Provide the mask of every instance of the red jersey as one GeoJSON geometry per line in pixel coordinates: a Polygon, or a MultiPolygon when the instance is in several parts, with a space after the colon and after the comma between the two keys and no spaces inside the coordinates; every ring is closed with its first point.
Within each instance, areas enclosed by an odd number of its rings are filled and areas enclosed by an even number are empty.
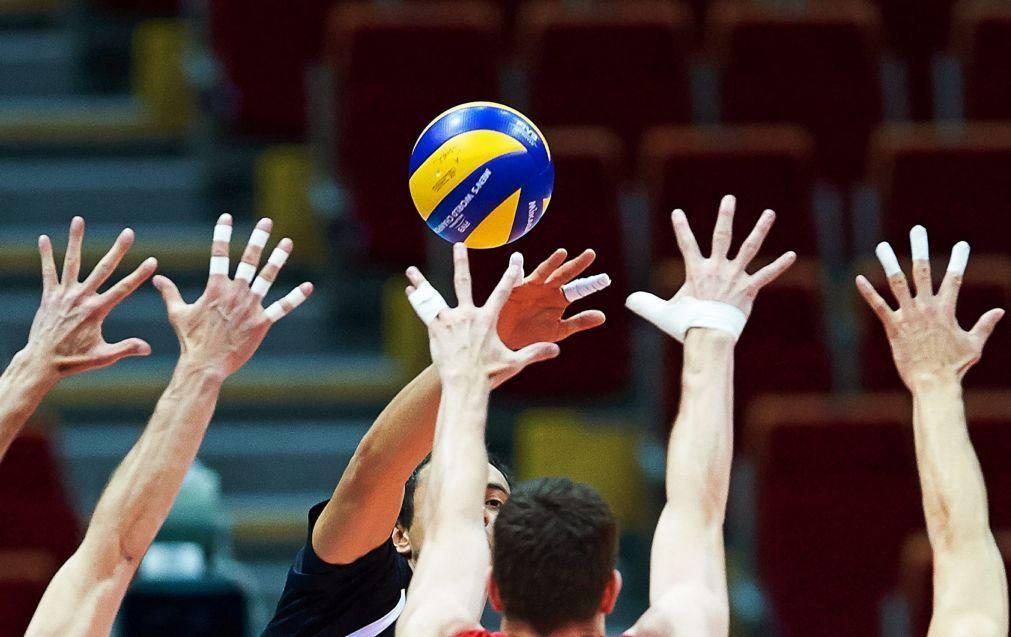
{"type": "Polygon", "coordinates": [[[491,632],[484,629],[474,629],[458,633],[455,637],[506,637],[505,633],[497,632],[491,632]]]}

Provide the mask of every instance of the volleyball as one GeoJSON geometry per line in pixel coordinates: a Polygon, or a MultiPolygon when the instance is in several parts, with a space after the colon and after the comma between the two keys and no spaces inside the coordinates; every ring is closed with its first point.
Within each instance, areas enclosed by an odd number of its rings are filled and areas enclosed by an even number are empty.
{"type": "Polygon", "coordinates": [[[492,102],[473,102],[454,107],[441,114],[424,129],[412,150],[409,172],[409,184],[412,200],[421,216],[435,233],[449,242],[463,242],[470,248],[494,248],[515,241],[531,230],[543,216],[551,197],[554,173],[547,141],[532,121],[514,109],[492,102]]]}

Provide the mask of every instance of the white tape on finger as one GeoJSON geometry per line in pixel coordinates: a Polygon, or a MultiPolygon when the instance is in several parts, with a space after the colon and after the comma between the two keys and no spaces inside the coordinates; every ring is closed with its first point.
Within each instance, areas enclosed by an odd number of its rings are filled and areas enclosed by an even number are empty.
{"type": "Polygon", "coordinates": [[[890,244],[886,242],[880,242],[876,248],[875,253],[881,264],[887,276],[890,277],[902,273],[896,256],[890,244]]]}
{"type": "Polygon", "coordinates": [[[251,292],[255,295],[262,297],[266,296],[272,284],[272,282],[264,278],[262,275],[257,277],[251,286],[251,292]]]}
{"type": "Polygon", "coordinates": [[[953,248],[947,270],[959,276],[964,275],[970,253],[970,246],[966,241],[960,241],[953,248]]]}
{"type": "Polygon", "coordinates": [[[256,228],[251,234],[248,244],[249,246],[253,246],[261,248],[265,247],[269,238],[270,234],[269,232],[256,228]]]}
{"type": "Polygon", "coordinates": [[[237,267],[235,275],[235,280],[241,280],[247,282],[253,281],[252,280],[256,273],[256,266],[246,262],[241,262],[237,267]]]}
{"type": "Polygon", "coordinates": [[[606,288],[611,284],[611,278],[605,273],[600,274],[575,280],[565,285],[561,288],[566,300],[571,303],[581,299],[606,288]]]}
{"type": "Polygon", "coordinates": [[[730,304],[716,301],[702,300],[689,296],[682,297],[675,302],[665,301],[654,295],[643,292],[635,292],[627,298],[626,305],[629,309],[649,321],[680,342],[684,342],[689,330],[693,328],[702,328],[715,329],[729,333],[737,340],[742,332],[748,317],[738,308],[730,304]]]}
{"type": "Polygon", "coordinates": [[[222,275],[227,276],[229,272],[229,257],[225,256],[211,256],[209,272],[212,275],[222,275]]]}
{"type": "Polygon", "coordinates": [[[276,266],[279,268],[284,266],[289,256],[289,253],[279,248],[275,248],[268,259],[268,263],[276,266]]]}
{"type": "Polygon", "coordinates": [[[218,224],[214,226],[213,241],[218,242],[230,242],[232,231],[232,225],[218,224]]]}
{"type": "Polygon", "coordinates": [[[910,232],[910,241],[912,260],[917,261],[925,261],[929,260],[929,255],[928,236],[925,227],[921,225],[917,225],[912,228],[910,232]]]}
{"type": "Polygon", "coordinates": [[[271,322],[276,322],[293,310],[306,300],[307,298],[300,288],[295,288],[284,297],[270,305],[265,311],[266,315],[271,322]],[[284,307],[287,303],[287,309],[284,307]]]}
{"type": "Polygon", "coordinates": [[[414,292],[407,297],[409,301],[416,313],[426,326],[430,325],[436,318],[440,312],[449,307],[449,305],[438,291],[426,281],[416,288],[414,292]]]}

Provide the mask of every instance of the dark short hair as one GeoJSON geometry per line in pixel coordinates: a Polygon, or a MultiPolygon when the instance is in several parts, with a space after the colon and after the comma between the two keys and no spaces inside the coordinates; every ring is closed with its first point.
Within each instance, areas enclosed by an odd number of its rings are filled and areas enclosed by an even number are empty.
{"type": "MultiPolygon", "coordinates": [[[[423,469],[432,462],[430,453],[413,472],[405,484],[405,492],[400,511],[397,518],[397,524],[405,529],[410,529],[414,519],[415,509],[415,493],[418,477],[423,469]]],[[[488,453],[488,462],[502,473],[511,489],[513,482],[513,476],[510,468],[499,457],[492,453],[488,453]]]]}
{"type": "Polygon", "coordinates": [[[510,496],[498,515],[494,529],[493,576],[498,588],[504,614],[511,619],[520,621],[541,634],[548,634],[571,623],[590,620],[598,613],[604,591],[612,575],[617,556],[617,525],[609,506],[592,487],[562,478],[544,478],[521,484],[510,496]]]}

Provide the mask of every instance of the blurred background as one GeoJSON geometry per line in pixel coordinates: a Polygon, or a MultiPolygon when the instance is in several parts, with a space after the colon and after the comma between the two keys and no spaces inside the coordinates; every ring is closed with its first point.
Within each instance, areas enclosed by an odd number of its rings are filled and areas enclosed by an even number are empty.
{"type": "MultiPolygon", "coordinates": [[[[795,249],[800,263],[762,294],[737,352],[737,458],[726,530],[734,635],[892,637],[925,634],[930,604],[930,553],[925,541],[907,399],[892,366],[884,335],[853,293],[854,272],[883,280],[871,249],[882,238],[908,254],[906,231],[923,222],[942,265],[953,242],[966,238],[974,249],[958,313],[967,327],[987,308],[1011,304],[1008,215],[1011,210],[1011,3],[964,0],[650,0],[646,1],[0,0],[0,354],[6,361],[24,344],[40,292],[36,237],[45,231],[62,247],[72,214],[87,218],[86,267],[94,264],[124,225],[138,234],[123,270],[154,254],[191,300],[203,289],[212,221],[225,210],[235,215],[241,238],[261,215],[297,245],[284,279],[316,281],[318,294],[275,328],[247,367],[228,382],[195,468],[128,596],[119,620],[119,635],[255,635],[262,629],[280,593],[290,561],[305,539],[306,510],[329,494],[371,420],[400,387],[428,362],[426,335],[403,298],[402,267],[420,263],[443,285],[450,266],[449,247],[427,230],[408,199],[408,154],[423,125],[450,106],[470,100],[498,100],[523,111],[542,127],[552,147],[557,177],[550,209],[535,230],[516,244],[532,265],[557,248],[598,250],[594,271],[609,271],[616,285],[582,304],[607,310],[607,326],[566,342],[560,359],[531,369],[495,393],[488,444],[509,459],[521,478],[560,473],[592,483],[605,494],[621,520],[625,590],[611,628],[627,627],[646,606],[649,539],[661,503],[665,438],[679,398],[680,351],[658,332],[621,310],[632,289],[672,293],[682,280],[668,219],[671,208],[684,207],[700,238],[709,235],[720,195],[738,195],[738,240],[766,206],[780,213],[763,255],[795,249]]],[[[103,486],[144,425],[173,368],[178,348],[156,291],[146,285],[107,319],[107,338],[144,337],[155,354],[61,383],[0,466],[0,635],[20,635],[54,569],[73,551],[103,486]]],[[[1011,329],[1001,325],[966,382],[971,429],[989,486],[992,523],[1011,555],[1011,413],[1011,329]]],[[[475,255],[475,279],[486,291],[504,266],[507,250],[475,255]]]]}

